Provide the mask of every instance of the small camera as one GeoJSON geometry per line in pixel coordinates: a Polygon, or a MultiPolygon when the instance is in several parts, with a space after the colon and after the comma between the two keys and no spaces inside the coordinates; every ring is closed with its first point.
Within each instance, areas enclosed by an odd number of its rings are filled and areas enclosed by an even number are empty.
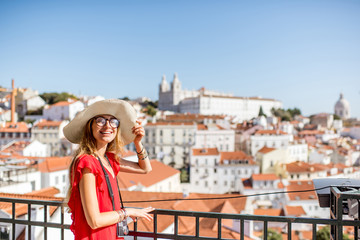
{"type": "Polygon", "coordinates": [[[117,223],[117,237],[125,236],[129,234],[129,230],[127,225],[127,221],[126,219],[122,221],[117,223]]]}

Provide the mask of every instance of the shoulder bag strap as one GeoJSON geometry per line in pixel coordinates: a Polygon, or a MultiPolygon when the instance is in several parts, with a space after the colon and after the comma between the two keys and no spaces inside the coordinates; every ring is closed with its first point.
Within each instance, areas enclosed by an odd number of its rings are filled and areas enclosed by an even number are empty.
{"type": "Polygon", "coordinates": [[[113,210],[115,211],[114,195],[112,190],[111,185],[108,174],[107,173],[99,157],[97,156],[98,161],[99,161],[105,176],[105,178],[107,185],[108,191],[112,202],[113,210]]]}

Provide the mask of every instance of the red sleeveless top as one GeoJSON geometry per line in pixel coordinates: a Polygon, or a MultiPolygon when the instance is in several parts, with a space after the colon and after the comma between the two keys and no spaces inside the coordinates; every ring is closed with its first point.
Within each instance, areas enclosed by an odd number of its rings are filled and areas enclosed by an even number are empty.
{"type": "MultiPolygon", "coordinates": [[[[95,175],[96,183],[96,193],[100,212],[113,211],[112,204],[105,178],[105,176],[98,159],[91,155],[81,155],[78,159],[78,161],[75,167],[74,175],[74,179],[72,183],[72,192],[68,204],[71,211],[72,224],[70,228],[75,236],[75,240],[79,240],[122,239],[116,237],[116,224],[96,229],[93,230],[87,223],[82,206],[79,188],[79,183],[82,177],[82,169],[87,168],[95,175]]],[[[121,206],[116,181],[116,177],[120,169],[120,165],[116,162],[114,154],[110,153],[106,153],[114,171],[115,177],[113,177],[106,169],[114,195],[115,207],[116,210],[120,210],[121,206]]]]}

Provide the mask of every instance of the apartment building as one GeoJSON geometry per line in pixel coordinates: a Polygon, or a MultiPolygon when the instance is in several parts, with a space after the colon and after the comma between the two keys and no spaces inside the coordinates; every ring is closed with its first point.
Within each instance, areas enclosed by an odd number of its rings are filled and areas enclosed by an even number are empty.
{"type": "Polygon", "coordinates": [[[0,127],[0,147],[3,147],[8,144],[11,143],[19,141],[29,141],[31,137],[30,129],[25,122],[5,122],[7,123],[3,123],[0,127]]]}
{"type": "Polygon", "coordinates": [[[37,140],[42,143],[47,145],[49,149],[49,156],[62,156],[70,154],[71,144],[67,141],[64,140],[63,129],[68,123],[68,120],[58,121],[41,120],[33,126],[32,131],[32,140],[37,140]]]}
{"type": "Polygon", "coordinates": [[[84,105],[81,101],[77,101],[69,99],[68,101],[61,101],[49,106],[45,106],[43,110],[43,118],[47,120],[55,121],[72,120],[78,112],[84,109],[84,105]]]}
{"type": "Polygon", "coordinates": [[[254,135],[250,136],[250,139],[251,153],[254,157],[258,150],[259,150],[265,146],[269,148],[286,149],[287,149],[289,145],[293,140],[293,135],[289,134],[286,133],[280,130],[260,130],[256,132],[255,131],[254,135]]]}
{"type": "Polygon", "coordinates": [[[189,154],[192,147],[195,143],[195,134],[198,126],[194,123],[186,122],[158,122],[156,123],[149,123],[144,126],[145,130],[144,147],[148,150],[149,158],[155,158],[166,164],[178,169],[184,166],[189,163],[189,154]]]}
{"type": "Polygon", "coordinates": [[[247,155],[243,151],[229,152],[221,152],[216,148],[193,148],[191,152],[190,161],[190,179],[189,190],[190,192],[209,193],[218,193],[239,192],[241,188],[241,179],[250,177],[253,173],[259,173],[259,167],[256,165],[251,156],[247,155]]]}
{"type": "Polygon", "coordinates": [[[217,124],[197,124],[197,129],[195,133],[195,143],[194,148],[217,148],[221,151],[233,152],[235,147],[235,131],[232,129],[226,129],[217,124]]]}

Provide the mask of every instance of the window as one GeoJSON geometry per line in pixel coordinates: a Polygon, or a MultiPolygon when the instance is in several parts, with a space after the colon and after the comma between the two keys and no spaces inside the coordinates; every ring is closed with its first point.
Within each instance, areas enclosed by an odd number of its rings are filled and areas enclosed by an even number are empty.
{"type": "Polygon", "coordinates": [[[56,185],[59,184],[59,177],[57,175],[55,178],[55,183],[56,185]]]}
{"type": "Polygon", "coordinates": [[[227,186],[227,181],[224,181],[224,186],[227,186]]]}

